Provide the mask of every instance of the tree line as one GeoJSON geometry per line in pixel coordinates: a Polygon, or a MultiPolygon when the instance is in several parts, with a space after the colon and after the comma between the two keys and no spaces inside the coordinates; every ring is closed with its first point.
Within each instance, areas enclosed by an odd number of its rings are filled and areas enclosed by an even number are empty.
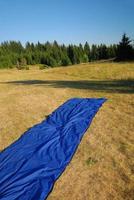
{"type": "Polygon", "coordinates": [[[6,41],[0,44],[0,68],[14,67],[15,66],[19,68],[20,66],[24,66],[38,64],[44,64],[44,65],[53,67],[58,66],[66,66],[74,64],[84,63],[105,59],[109,59],[113,58],[118,61],[123,60],[130,60],[134,59],[134,48],[132,44],[131,45],[131,40],[124,34],[121,41],[118,45],[114,44],[108,46],[104,44],[98,45],[93,44],[91,47],[87,41],[84,45],[81,44],[77,45],[69,44],[71,45],[58,44],[55,40],[53,43],[47,42],[43,44],[39,42],[36,44],[28,42],[27,42],[25,46],[22,45],[20,41],[16,42],[17,41],[6,41]]]}

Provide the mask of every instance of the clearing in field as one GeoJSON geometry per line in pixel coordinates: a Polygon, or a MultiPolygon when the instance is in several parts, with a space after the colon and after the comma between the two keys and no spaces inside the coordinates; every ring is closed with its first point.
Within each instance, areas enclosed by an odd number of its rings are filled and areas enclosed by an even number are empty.
{"type": "Polygon", "coordinates": [[[62,67],[43,70],[39,70],[38,67],[31,67],[30,70],[18,70],[14,69],[6,70],[0,70],[0,143],[0,150],[3,149],[15,140],[25,131],[30,127],[40,122],[41,121],[61,104],[69,98],[76,97],[106,97],[108,100],[101,109],[101,110],[96,116],[91,126],[85,135],[78,149],[69,166],[56,183],[52,192],[48,198],[48,200],[57,200],[61,199],[68,200],[97,200],[95,199],[106,200],[114,199],[119,200],[129,200],[133,199],[134,193],[134,161],[133,157],[134,153],[134,139],[133,135],[134,125],[133,121],[134,105],[134,63],[123,63],[119,64],[111,63],[92,63],[90,64],[86,64],[67,67],[62,67]]]}

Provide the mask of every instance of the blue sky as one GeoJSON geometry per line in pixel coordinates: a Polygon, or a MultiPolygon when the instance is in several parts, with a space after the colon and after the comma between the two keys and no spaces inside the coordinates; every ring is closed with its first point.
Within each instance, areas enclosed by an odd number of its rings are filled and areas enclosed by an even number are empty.
{"type": "Polygon", "coordinates": [[[20,40],[23,44],[27,41],[34,42],[34,43],[39,41],[41,42],[57,40],[59,43],[63,43],[67,44],[72,43],[78,44],[87,41],[91,44],[94,43],[98,44],[103,43],[109,44],[113,43],[117,43],[120,39],[122,34],[125,32],[132,38],[134,39],[134,0],[0,0],[0,42],[7,40],[20,40]]]}

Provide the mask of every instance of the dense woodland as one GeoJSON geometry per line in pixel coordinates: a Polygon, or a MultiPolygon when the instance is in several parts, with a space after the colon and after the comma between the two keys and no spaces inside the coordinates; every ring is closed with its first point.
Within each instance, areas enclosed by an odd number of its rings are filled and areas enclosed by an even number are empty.
{"type": "Polygon", "coordinates": [[[53,43],[47,42],[43,44],[42,45],[39,41],[37,44],[27,42],[25,46],[22,45],[21,42],[11,41],[7,41],[0,44],[0,68],[9,68],[16,67],[19,69],[23,66],[38,64],[44,64],[44,66],[49,66],[53,67],[58,66],[66,66],[74,64],[85,63],[98,60],[114,58],[117,61],[133,60],[134,58],[134,48],[130,39],[124,34],[120,43],[116,45],[117,44],[107,46],[104,44],[98,45],[94,45],[90,46],[87,41],[84,45],[81,44],[77,45],[73,45],[71,44],[67,46],[63,45],[59,45],[55,40],[53,43]]]}

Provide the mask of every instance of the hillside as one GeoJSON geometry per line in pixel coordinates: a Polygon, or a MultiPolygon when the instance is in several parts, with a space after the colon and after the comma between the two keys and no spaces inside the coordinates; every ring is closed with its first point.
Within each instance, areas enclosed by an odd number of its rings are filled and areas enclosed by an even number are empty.
{"type": "Polygon", "coordinates": [[[56,183],[52,192],[47,200],[114,200],[132,200],[134,195],[134,161],[133,157],[134,153],[134,139],[133,135],[134,131],[133,115],[134,111],[134,63],[90,63],[66,67],[62,67],[39,70],[38,66],[32,67],[28,70],[4,69],[0,70],[0,150],[2,150],[7,146],[18,138],[22,133],[35,124],[41,121],[61,104],[69,98],[76,97],[105,97],[109,100],[103,106],[97,114],[93,121],[91,126],[86,133],[77,151],[68,167],[56,183]]]}

